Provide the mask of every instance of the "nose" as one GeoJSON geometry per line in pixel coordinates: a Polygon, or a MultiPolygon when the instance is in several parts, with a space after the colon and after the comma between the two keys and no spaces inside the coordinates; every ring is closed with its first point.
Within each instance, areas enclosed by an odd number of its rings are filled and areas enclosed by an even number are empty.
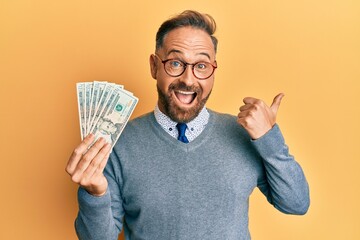
{"type": "Polygon", "coordinates": [[[180,77],[180,81],[184,83],[188,86],[192,86],[197,80],[192,71],[192,67],[194,66],[191,65],[187,65],[187,66],[184,72],[180,77]]]}

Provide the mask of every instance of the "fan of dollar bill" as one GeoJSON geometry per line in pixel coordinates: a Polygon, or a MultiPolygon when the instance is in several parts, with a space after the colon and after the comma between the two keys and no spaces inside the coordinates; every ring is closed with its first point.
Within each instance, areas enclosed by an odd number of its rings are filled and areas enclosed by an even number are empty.
{"type": "Polygon", "coordinates": [[[91,133],[95,136],[95,141],[102,136],[113,147],[120,136],[135,108],[138,100],[132,93],[124,89],[123,85],[101,81],[95,81],[93,82],[81,82],[76,84],[79,116],[81,135],[81,139],[82,139],[91,133]]]}

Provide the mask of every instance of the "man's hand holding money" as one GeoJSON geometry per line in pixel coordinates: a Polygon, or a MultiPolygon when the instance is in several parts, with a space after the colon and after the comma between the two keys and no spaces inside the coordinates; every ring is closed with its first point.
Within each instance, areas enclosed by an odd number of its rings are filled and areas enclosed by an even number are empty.
{"type": "Polygon", "coordinates": [[[71,155],[65,170],[71,177],[72,181],[78,184],[94,196],[100,196],[106,193],[108,183],[103,173],[112,148],[120,136],[128,121],[139,99],[121,85],[105,82],[96,81],[92,82],[76,83],[79,116],[80,128],[82,142],[75,149],[71,155]]]}
{"type": "Polygon", "coordinates": [[[72,181],[78,184],[82,187],[88,192],[92,195],[96,196],[100,196],[105,194],[107,190],[108,183],[103,173],[105,167],[110,154],[111,144],[106,142],[103,138],[100,138],[91,146],[95,138],[93,134],[89,134],[75,149],[71,155],[68,163],[66,168],[66,172],[71,176],[72,181]]]}

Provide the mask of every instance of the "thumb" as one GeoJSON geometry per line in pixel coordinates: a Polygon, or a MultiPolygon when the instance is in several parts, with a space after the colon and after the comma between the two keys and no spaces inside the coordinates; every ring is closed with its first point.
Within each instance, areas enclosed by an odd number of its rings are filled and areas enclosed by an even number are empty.
{"type": "Polygon", "coordinates": [[[273,102],[270,107],[272,111],[276,114],[280,105],[282,99],[285,95],[283,93],[279,93],[281,94],[276,95],[273,101],[273,102]]]}

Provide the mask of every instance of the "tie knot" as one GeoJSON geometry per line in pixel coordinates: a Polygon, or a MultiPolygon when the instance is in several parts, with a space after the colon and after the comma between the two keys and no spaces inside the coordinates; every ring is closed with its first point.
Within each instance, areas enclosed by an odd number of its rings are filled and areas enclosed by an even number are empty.
{"type": "Polygon", "coordinates": [[[178,123],[176,126],[178,130],[179,134],[178,136],[178,140],[183,141],[181,142],[187,143],[189,142],[186,136],[185,137],[185,132],[187,128],[187,125],[184,123],[178,123]]]}

